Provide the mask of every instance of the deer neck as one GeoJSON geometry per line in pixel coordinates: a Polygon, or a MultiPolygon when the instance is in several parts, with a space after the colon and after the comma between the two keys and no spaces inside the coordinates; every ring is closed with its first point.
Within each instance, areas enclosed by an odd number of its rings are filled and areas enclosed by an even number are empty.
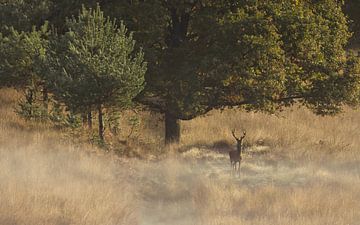
{"type": "Polygon", "coordinates": [[[242,151],[242,144],[243,143],[239,142],[237,144],[237,151],[240,155],[242,151]]]}

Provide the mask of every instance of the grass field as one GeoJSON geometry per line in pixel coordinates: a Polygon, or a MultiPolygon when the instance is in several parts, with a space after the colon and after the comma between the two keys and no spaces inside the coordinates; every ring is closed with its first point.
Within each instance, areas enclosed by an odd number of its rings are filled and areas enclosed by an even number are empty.
{"type": "Polygon", "coordinates": [[[143,159],[119,157],[112,153],[108,153],[84,143],[78,144],[61,130],[56,130],[50,125],[24,121],[16,116],[13,108],[20,94],[10,89],[0,90],[0,224],[5,225],[23,224],[30,225],[106,224],[147,225],[176,224],[233,225],[260,225],[265,224],[288,225],[358,225],[360,220],[360,168],[359,145],[360,111],[348,109],[338,117],[316,117],[306,110],[294,108],[276,115],[255,114],[229,110],[223,112],[213,111],[206,116],[182,123],[182,141],[159,157],[151,157],[154,146],[162,150],[161,125],[150,124],[144,121],[139,129],[142,144],[137,146],[133,139],[134,150],[147,156],[143,159]],[[232,177],[226,152],[235,147],[230,130],[234,128],[247,131],[246,148],[240,177],[232,177]],[[146,142],[152,147],[147,149],[146,142]]]}

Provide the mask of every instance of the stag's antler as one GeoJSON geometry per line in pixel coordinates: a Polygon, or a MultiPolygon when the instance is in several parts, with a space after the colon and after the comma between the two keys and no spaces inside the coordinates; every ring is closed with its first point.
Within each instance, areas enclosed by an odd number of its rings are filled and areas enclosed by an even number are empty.
{"type": "Polygon", "coordinates": [[[245,138],[246,134],[246,131],[244,131],[242,137],[241,136],[242,139],[245,138]]]}
{"type": "Polygon", "coordinates": [[[240,138],[236,137],[235,132],[237,130],[233,129],[232,132],[233,137],[237,140],[239,141],[240,140],[244,139],[246,135],[246,131],[243,132],[243,134],[240,138]]]}
{"type": "Polygon", "coordinates": [[[236,137],[235,133],[235,129],[233,129],[232,132],[233,137],[237,140],[240,140],[236,137]]]}

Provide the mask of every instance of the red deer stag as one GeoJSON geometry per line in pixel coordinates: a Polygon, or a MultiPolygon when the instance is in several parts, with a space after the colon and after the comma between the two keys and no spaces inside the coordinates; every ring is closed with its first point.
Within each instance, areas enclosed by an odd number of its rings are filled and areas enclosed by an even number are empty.
{"type": "Polygon", "coordinates": [[[242,145],[243,139],[244,139],[246,135],[246,131],[244,131],[242,136],[240,138],[236,137],[235,132],[235,128],[233,131],[232,129],[232,134],[235,139],[237,142],[237,149],[229,152],[230,161],[231,165],[232,171],[238,171],[238,172],[240,176],[240,164],[242,159],[241,155],[242,151],[242,145]],[[236,165],[236,164],[238,163],[238,169],[236,165]]]}

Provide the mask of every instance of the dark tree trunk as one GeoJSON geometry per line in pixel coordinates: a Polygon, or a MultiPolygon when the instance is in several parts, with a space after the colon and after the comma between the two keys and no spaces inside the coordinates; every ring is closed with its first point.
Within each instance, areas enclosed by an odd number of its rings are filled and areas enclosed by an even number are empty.
{"type": "Polygon", "coordinates": [[[87,114],[87,125],[89,129],[92,129],[92,113],[90,110],[87,114]]]}
{"type": "Polygon", "coordinates": [[[87,116],[86,118],[87,114],[83,113],[81,115],[83,128],[84,127],[88,126],[87,125],[87,116]]]}
{"type": "Polygon", "coordinates": [[[165,143],[166,145],[174,143],[179,143],[180,137],[180,124],[179,119],[174,116],[170,113],[166,112],[168,113],[165,113],[165,143]]]}
{"type": "Polygon", "coordinates": [[[48,99],[49,101],[48,96],[48,91],[46,87],[43,87],[43,92],[42,90],[43,98],[43,104],[44,108],[48,111],[48,99]]]}
{"type": "Polygon", "coordinates": [[[26,103],[30,106],[31,106],[28,113],[29,113],[29,116],[32,116],[33,114],[33,109],[32,107],[36,97],[35,95],[35,91],[31,88],[29,88],[25,91],[26,103]]]}
{"type": "Polygon", "coordinates": [[[100,104],[98,107],[98,114],[99,130],[99,137],[101,141],[104,141],[104,131],[103,116],[102,106],[100,104]]]}
{"type": "MultiPolygon", "coordinates": [[[[186,41],[187,37],[189,21],[190,21],[190,14],[184,10],[179,12],[175,7],[172,7],[169,3],[169,11],[171,19],[171,22],[168,27],[169,31],[169,35],[167,38],[167,44],[169,48],[177,49],[186,41]]],[[[180,139],[180,122],[178,118],[167,111],[165,114],[165,143],[166,145],[174,143],[179,143],[180,139]]]]}
{"type": "Polygon", "coordinates": [[[83,127],[87,127],[88,129],[92,129],[92,115],[91,110],[90,112],[84,113],[83,112],[81,116],[82,118],[83,127]]]}

